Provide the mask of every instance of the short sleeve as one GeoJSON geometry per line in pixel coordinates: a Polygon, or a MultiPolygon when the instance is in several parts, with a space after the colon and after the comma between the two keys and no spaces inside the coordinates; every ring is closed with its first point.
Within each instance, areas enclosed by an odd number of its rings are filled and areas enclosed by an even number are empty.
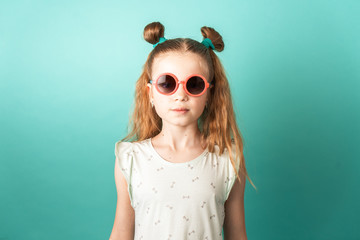
{"type": "Polygon", "coordinates": [[[132,189],[132,177],[131,179],[132,173],[133,158],[132,151],[132,143],[130,142],[123,142],[119,141],[115,143],[115,152],[116,160],[123,175],[126,180],[128,188],[129,195],[131,203],[132,206],[133,204],[132,189]]]}
{"type": "MultiPolygon", "coordinates": [[[[229,155],[229,151],[225,151],[227,152],[227,161],[226,167],[227,177],[226,186],[225,201],[227,200],[230,194],[232,188],[234,184],[237,177],[232,165],[229,155]]],[[[239,171],[240,158],[238,156],[235,160],[236,149],[235,151],[235,146],[233,143],[232,148],[232,155],[235,162],[235,164],[237,172],[239,171]]]]}

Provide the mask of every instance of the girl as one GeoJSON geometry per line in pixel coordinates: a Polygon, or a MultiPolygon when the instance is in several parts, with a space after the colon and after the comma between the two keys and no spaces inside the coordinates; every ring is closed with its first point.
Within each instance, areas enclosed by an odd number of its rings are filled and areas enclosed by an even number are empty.
{"type": "Polygon", "coordinates": [[[147,25],[144,30],[144,39],[155,47],[149,55],[141,75],[136,84],[135,106],[131,121],[132,129],[129,135],[115,144],[115,180],[118,197],[114,224],[110,239],[115,240],[186,240],[197,239],[206,240],[237,239],[247,239],[245,227],[244,206],[244,193],[246,176],[253,186],[245,167],[242,137],[237,127],[233,109],[229,85],[222,64],[213,50],[220,52],[225,48],[222,38],[213,28],[202,27],[201,32],[204,38],[201,43],[188,38],[164,39],[164,26],[157,21],[147,25]]]}

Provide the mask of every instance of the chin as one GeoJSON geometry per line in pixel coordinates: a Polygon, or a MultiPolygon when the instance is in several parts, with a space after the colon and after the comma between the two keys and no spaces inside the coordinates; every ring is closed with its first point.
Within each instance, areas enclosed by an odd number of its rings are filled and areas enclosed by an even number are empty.
{"type": "Polygon", "coordinates": [[[187,120],[185,121],[180,119],[178,120],[172,120],[174,121],[165,120],[167,123],[173,125],[181,127],[186,127],[194,124],[197,125],[198,123],[197,119],[187,120]]]}

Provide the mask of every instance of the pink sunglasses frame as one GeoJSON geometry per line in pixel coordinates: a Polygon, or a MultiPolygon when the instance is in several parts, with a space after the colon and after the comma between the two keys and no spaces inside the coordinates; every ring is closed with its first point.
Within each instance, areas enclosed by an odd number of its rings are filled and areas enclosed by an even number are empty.
{"type": "MultiPolygon", "coordinates": [[[[174,74],[170,73],[163,73],[159,75],[154,83],[155,85],[156,90],[161,94],[166,95],[171,95],[175,93],[178,89],[180,84],[182,83],[183,84],[183,88],[186,93],[191,96],[196,97],[203,95],[210,86],[212,84],[210,83],[206,80],[206,78],[201,75],[197,74],[193,74],[187,77],[186,80],[182,81],[179,81],[177,77],[174,74]],[[164,76],[165,75],[169,75],[173,77],[176,81],[176,85],[175,89],[171,92],[167,94],[161,92],[158,88],[157,81],[158,81],[160,77],[164,76]],[[204,80],[205,84],[205,88],[204,89],[200,94],[195,95],[188,92],[186,88],[187,81],[192,77],[194,77],[195,76],[199,77],[204,80]]],[[[150,80],[150,83],[153,84],[153,82],[154,81],[150,80]]]]}

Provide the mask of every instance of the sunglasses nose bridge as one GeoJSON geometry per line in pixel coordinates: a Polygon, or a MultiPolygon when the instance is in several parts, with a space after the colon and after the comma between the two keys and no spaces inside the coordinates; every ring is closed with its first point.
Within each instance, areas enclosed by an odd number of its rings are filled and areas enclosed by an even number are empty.
{"type": "Polygon", "coordinates": [[[177,83],[178,87],[177,85],[176,92],[180,89],[178,88],[181,88],[180,84],[184,85],[183,86],[183,90],[187,93],[187,90],[185,89],[186,87],[186,81],[182,81],[178,80],[177,83]]]}

